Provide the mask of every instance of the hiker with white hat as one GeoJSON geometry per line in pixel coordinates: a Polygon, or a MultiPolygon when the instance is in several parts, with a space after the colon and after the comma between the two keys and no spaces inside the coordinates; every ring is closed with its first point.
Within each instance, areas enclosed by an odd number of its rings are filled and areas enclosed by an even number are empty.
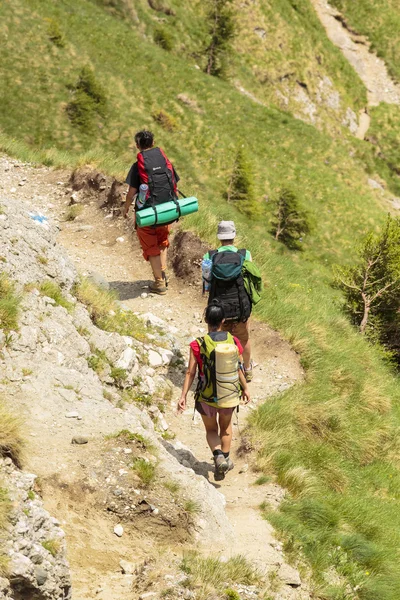
{"type": "Polygon", "coordinates": [[[243,348],[243,355],[244,373],[247,381],[251,382],[253,365],[251,358],[251,346],[249,336],[249,320],[252,308],[252,298],[243,276],[243,264],[252,261],[251,252],[245,249],[238,249],[234,244],[236,229],[233,221],[221,221],[218,225],[217,237],[222,245],[216,250],[210,251],[204,256],[202,265],[203,271],[204,290],[209,292],[209,304],[215,299],[219,300],[224,309],[225,319],[223,330],[229,332],[238,338],[243,348]]]}

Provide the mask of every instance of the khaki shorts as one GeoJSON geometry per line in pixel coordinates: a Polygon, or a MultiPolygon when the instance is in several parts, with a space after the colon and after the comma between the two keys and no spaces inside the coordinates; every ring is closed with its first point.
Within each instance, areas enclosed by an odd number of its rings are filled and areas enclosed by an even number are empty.
{"type": "Polygon", "coordinates": [[[249,320],[245,321],[247,322],[228,321],[223,324],[222,329],[223,331],[227,331],[238,338],[243,347],[246,345],[249,339],[249,320]]]}

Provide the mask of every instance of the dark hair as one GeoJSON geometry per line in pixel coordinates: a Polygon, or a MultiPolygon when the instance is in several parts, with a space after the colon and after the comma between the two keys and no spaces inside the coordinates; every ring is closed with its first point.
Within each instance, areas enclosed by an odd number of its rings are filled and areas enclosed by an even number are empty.
{"type": "Polygon", "coordinates": [[[214,328],[219,327],[225,317],[224,309],[218,300],[214,300],[205,308],[205,321],[210,327],[214,328]]]}
{"type": "Polygon", "coordinates": [[[148,149],[152,147],[154,142],[154,137],[152,133],[150,131],[146,130],[142,130],[138,132],[137,132],[134,137],[135,142],[141,150],[143,150],[148,149]]]}

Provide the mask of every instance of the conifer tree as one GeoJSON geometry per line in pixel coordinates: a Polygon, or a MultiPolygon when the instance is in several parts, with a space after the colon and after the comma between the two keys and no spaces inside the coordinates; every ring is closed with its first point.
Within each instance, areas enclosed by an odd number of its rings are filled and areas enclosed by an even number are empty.
{"type": "Polygon", "coordinates": [[[210,41],[205,51],[207,61],[205,72],[210,75],[221,77],[226,73],[226,58],[232,41],[235,36],[235,27],[234,12],[232,8],[232,0],[209,0],[209,9],[207,17],[209,29],[210,41]]]}
{"type": "Polygon", "coordinates": [[[256,198],[254,182],[254,176],[250,160],[243,146],[239,146],[237,150],[227,192],[227,198],[228,202],[234,202],[240,212],[249,216],[255,216],[259,211],[259,206],[256,198]]]}
{"type": "Polygon", "coordinates": [[[358,252],[358,264],[348,267],[337,267],[336,272],[336,281],[338,285],[344,292],[346,299],[346,308],[354,323],[358,326],[361,333],[374,332],[373,337],[377,337],[391,349],[395,349],[396,353],[400,356],[399,312],[400,308],[400,219],[394,219],[389,216],[385,227],[380,234],[371,233],[365,239],[358,252]]]}
{"type": "Polygon", "coordinates": [[[272,233],[277,241],[284,243],[290,250],[302,250],[302,237],[309,233],[310,229],[307,213],[301,210],[296,197],[294,193],[284,188],[280,194],[276,203],[276,209],[274,215],[274,219],[272,223],[272,233]]]}

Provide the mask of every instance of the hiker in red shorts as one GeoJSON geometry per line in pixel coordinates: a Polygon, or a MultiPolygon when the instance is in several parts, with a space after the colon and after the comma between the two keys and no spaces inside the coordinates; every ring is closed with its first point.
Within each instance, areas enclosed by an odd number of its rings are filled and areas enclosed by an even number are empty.
{"type": "MultiPolygon", "coordinates": [[[[135,141],[138,151],[137,160],[132,166],[125,181],[129,187],[122,213],[126,217],[141,184],[148,184],[148,189],[145,203],[139,207],[136,200],[135,205],[135,211],[178,198],[177,185],[179,178],[173,166],[161,148],[154,147],[154,137],[150,131],[142,130],[135,135],[135,141]]],[[[166,294],[168,284],[167,265],[167,250],[169,246],[169,239],[170,225],[160,225],[153,227],[142,227],[136,229],[145,260],[149,261],[153,272],[154,280],[150,286],[150,291],[162,295],[166,294]]]]}

